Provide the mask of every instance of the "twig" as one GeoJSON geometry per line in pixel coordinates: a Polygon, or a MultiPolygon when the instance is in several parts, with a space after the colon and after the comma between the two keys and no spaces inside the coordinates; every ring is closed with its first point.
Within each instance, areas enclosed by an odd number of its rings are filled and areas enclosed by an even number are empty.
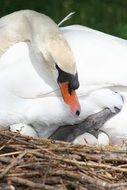
{"type": "Polygon", "coordinates": [[[13,160],[11,158],[7,157],[0,157],[0,161],[5,163],[9,163],[13,160]]]}
{"type": "Polygon", "coordinates": [[[77,180],[81,183],[85,185],[87,184],[85,183],[92,184],[93,187],[98,187],[98,190],[102,190],[102,187],[105,188],[110,184],[99,179],[93,178],[84,174],[80,173],[81,174],[77,173],[79,174],[73,172],[63,171],[64,170],[60,170],[55,172],[51,175],[59,175],[63,177],[64,178],[68,178],[66,179],[70,178],[74,180],[74,181],[77,180]]]}
{"type": "Polygon", "coordinates": [[[47,166],[47,169],[44,175],[43,179],[43,183],[41,184],[45,185],[46,178],[50,168],[51,164],[51,157],[47,166]]]}
{"type": "Polygon", "coordinates": [[[0,150],[1,150],[7,146],[8,143],[9,144],[13,139],[14,138],[18,135],[16,133],[14,136],[9,139],[6,143],[6,144],[4,144],[1,148],[0,146],[0,150]]]}
{"type": "Polygon", "coordinates": [[[11,180],[13,182],[23,185],[27,186],[28,187],[36,189],[49,190],[60,190],[60,188],[56,186],[53,187],[48,185],[44,185],[39,183],[35,183],[29,180],[17,177],[11,177],[7,179],[11,180]]]}
{"type": "Polygon", "coordinates": [[[11,163],[10,162],[10,166],[9,164],[0,175],[0,179],[4,177],[8,172],[10,169],[16,165],[17,165],[17,164],[22,157],[28,152],[26,150],[24,151],[20,154],[18,154],[20,155],[16,157],[18,158],[13,159],[11,163]]]}
{"type": "Polygon", "coordinates": [[[75,161],[67,159],[65,159],[57,157],[56,159],[66,163],[69,163],[76,166],[77,164],[83,166],[91,167],[96,168],[111,169],[111,170],[119,172],[126,172],[127,174],[127,168],[121,168],[113,166],[112,166],[105,164],[92,163],[86,162],[75,161]]]}
{"type": "Polygon", "coordinates": [[[17,152],[12,152],[8,153],[0,154],[0,157],[8,156],[20,154],[23,152],[21,151],[15,151],[17,152]]]}
{"type": "Polygon", "coordinates": [[[31,172],[27,173],[29,172],[21,173],[16,173],[8,174],[5,176],[10,177],[31,177],[36,176],[36,177],[41,174],[37,171],[38,172],[34,171],[36,172],[32,171],[34,172],[31,172]]]}

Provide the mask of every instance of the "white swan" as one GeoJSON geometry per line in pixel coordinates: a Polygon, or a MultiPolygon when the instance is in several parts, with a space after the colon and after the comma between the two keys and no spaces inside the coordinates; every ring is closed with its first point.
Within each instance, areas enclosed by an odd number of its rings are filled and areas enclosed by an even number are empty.
{"type": "Polygon", "coordinates": [[[61,29],[63,36],[57,26],[52,20],[45,16],[36,12],[27,10],[28,11],[20,11],[1,18],[0,23],[0,108],[0,126],[5,126],[22,123],[28,125],[32,125],[38,136],[42,136],[47,137],[51,135],[53,131],[61,125],[78,123],[83,120],[88,116],[101,110],[106,107],[109,107],[113,112],[115,107],[121,108],[123,103],[120,95],[114,92],[116,86],[121,86],[125,87],[127,82],[124,76],[126,76],[126,62],[127,58],[126,53],[126,41],[79,26],[72,26],[61,29]],[[80,83],[80,87],[77,91],[78,99],[75,95],[75,89],[78,88],[78,80],[76,72],[76,67],[73,55],[73,53],[75,58],[78,70],[80,83]],[[64,98],[64,102],[62,97],[61,98],[60,88],[64,98]],[[67,85],[69,86],[71,92],[70,96],[67,85]],[[73,52],[69,49],[68,42],[73,52]],[[79,113],[81,104],[81,114],[79,113]],[[117,68],[114,72],[114,67],[116,68],[117,64],[117,68]],[[61,87],[61,82],[64,85],[61,87]],[[121,61],[123,65],[121,68],[121,61]]]}

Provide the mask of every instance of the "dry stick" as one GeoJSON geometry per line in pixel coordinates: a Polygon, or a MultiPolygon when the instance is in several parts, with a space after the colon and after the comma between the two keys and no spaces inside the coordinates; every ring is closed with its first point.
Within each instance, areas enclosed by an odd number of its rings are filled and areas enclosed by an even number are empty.
{"type": "MultiPolygon", "coordinates": [[[[90,163],[86,162],[73,160],[61,158],[60,156],[56,156],[52,155],[52,158],[56,160],[57,160],[67,163],[77,166],[77,164],[80,166],[84,166],[96,168],[110,169],[114,171],[121,172],[126,172],[127,174],[127,168],[121,168],[113,166],[112,166],[105,164],[94,163],[90,163]]],[[[44,159],[44,155],[40,153],[36,152],[32,153],[35,154],[36,156],[43,157],[44,159]]],[[[46,157],[49,158],[49,156],[46,157]]]]}
{"type": "Polygon", "coordinates": [[[66,184],[67,184],[73,188],[71,189],[80,190],[89,190],[87,189],[86,188],[82,186],[78,183],[77,182],[76,180],[72,181],[70,180],[66,180],[66,184]]]}
{"type": "Polygon", "coordinates": [[[112,189],[110,188],[117,190],[115,189],[120,187],[121,190],[124,188],[124,190],[125,190],[125,187],[127,187],[127,182],[123,182],[121,183],[116,183],[109,185],[109,190],[112,189]]]}
{"type": "Polygon", "coordinates": [[[60,180],[60,184],[61,183],[64,190],[67,190],[66,185],[64,183],[62,177],[60,180]]]}
{"type": "Polygon", "coordinates": [[[96,178],[97,178],[104,181],[105,178],[105,182],[111,183],[110,182],[110,180],[101,175],[99,175],[95,172],[92,171],[92,172],[88,170],[89,171],[84,170],[84,168],[83,168],[77,164],[77,168],[80,169],[78,170],[84,174],[93,178],[93,177],[96,178]]]}
{"type": "MultiPolygon", "coordinates": [[[[13,174],[7,174],[6,176],[10,178],[11,177],[32,177],[36,176],[36,179],[38,175],[39,177],[40,173],[38,172],[34,172],[32,173],[28,173],[26,176],[26,173],[21,173],[21,176],[18,172],[18,175],[17,173],[13,174]]],[[[60,184],[60,179],[62,179],[58,176],[54,176],[46,178],[46,182],[45,180],[46,184],[51,185],[55,185],[53,184],[57,185],[60,184]]],[[[44,185],[43,182],[42,184],[44,185]]],[[[42,181],[42,178],[41,179],[42,181]]]]}
{"type": "Polygon", "coordinates": [[[12,159],[13,158],[5,157],[0,157],[0,162],[9,163],[11,163],[12,159]]]}
{"type": "Polygon", "coordinates": [[[0,175],[0,179],[4,177],[10,169],[16,165],[17,165],[17,164],[22,157],[28,152],[26,150],[24,151],[20,154],[18,155],[20,156],[16,156],[18,157],[12,160],[12,161],[4,170],[0,175]]]}
{"type": "MultiPolygon", "coordinates": [[[[12,185],[4,185],[4,190],[15,190],[15,187],[12,185]]],[[[0,190],[3,190],[3,187],[0,187],[0,190]]]]}
{"type": "MultiPolygon", "coordinates": [[[[15,168],[18,168],[23,169],[21,168],[30,169],[43,169],[44,167],[47,168],[48,162],[42,161],[40,162],[34,162],[26,164],[19,165],[15,168]]],[[[58,167],[58,163],[56,162],[55,161],[54,159],[51,166],[54,167],[58,167]]],[[[65,164],[63,165],[62,163],[62,168],[65,169],[66,169],[66,165],[65,164]]],[[[72,170],[72,167],[73,166],[68,166],[68,170],[69,169],[71,168],[72,170]]],[[[78,168],[76,167],[75,167],[76,170],[78,168]]],[[[61,166],[60,163],[59,166],[61,166]]],[[[74,166],[73,168],[74,170],[74,166]]]]}
{"type": "Polygon", "coordinates": [[[126,157],[122,158],[121,158],[119,154],[113,153],[111,151],[109,155],[109,152],[107,156],[105,152],[105,154],[103,153],[96,154],[92,153],[90,153],[90,154],[85,152],[85,153],[79,150],[79,151],[74,150],[72,151],[71,152],[72,155],[77,155],[77,153],[79,157],[80,156],[84,158],[85,159],[93,161],[103,160],[104,157],[104,161],[108,162],[113,161],[119,161],[119,160],[123,162],[125,158],[125,162],[127,162],[127,158],[126,157]]]}
{"type": "Polygon", "coordinates": [[[50,151],[49,150],[40,148],[40,150],[44,151],[44,152],[49,154],[50,155],[46,155],[39,152],[36,152],[32,153],[39,157],[43,158],[47,158],[50,159],[52,157],[53,158],[57,156],[57,155],[50,151]]]}
{"type": "Polygon", "coordinates": [[[49,176],[51,177],[47,177],[46,180],[46,184],[51,185],[57,184],[55,185],[57,185],[61,183],[61,177],[57,176],[49,176]]]}
{"type": "Polygon", "coordinates": [[[36,148],[37,146],[33,143],[25,141],[27,139],[30,140],[30,138],[26,136],[27,137],[24,137],[17,133],[13,136],[11,136],[7,134],[3,133],[5,134],[0,133],[0,134],[9,138],[11,138],[8,140],[13,140],[17,141],[21,143],[21,142],[25,144],[26,145],[28,145],[32,147],[32,148],[36,148]],[[22,137],[24,139],[26,139],[24,140],[18,139],[18,137],[22,137]],[[16,139],[16,137],[17,137],[17,138],[16,139]]]}
{"type": "MultiPolygon", "coordinates": [[[[92,146],[85,146],[85,149],[84,148],[84,146],[80,145],[77,145],[77,146],[67,142],[63,142],[57,141],[47,140],[46,138],[46,141],[50,143],[50,144],[55,146],[55,145],[59,144],[59,146],[63,146],[60,148],[63,148],[64,145],[67,150],[67,145],[70,149],[70,147],[73,148],[78,148],[82,149],[83,147],[84,151],[86,152],[89,148],[89,152],[91,148],[93,149],[91,150],[95,150],[93,146],[91,147],[92,146]]],[[[14,140],[22,142],[28,145],[28,144],[30,145],[37,146],[35,142],[35,144],[32,142],[28,142],[24,141],[26,140],[31,141],[31,139],[36,142],[36,139],[34,138],[29,137],[25,136],[21,136],[21,135],[17,133],[16,137],[18,138],[14,139],[12,140],[14,140]],[[26,139],[25,140],[21,140],[21,137],[22,139],[26,139]],[[19,137],[20,139],[18,139],[19,137]]],[[[0,131],[0,135],[2,135],[8,138],[12,138],[12,134],[14,134],[14,133],[7,131],[5,135],[5,133],[1,134],[3,133],[0,131]]],[[[98,149],[101,153],[100,148],[98,148],[98,149]]],[[[42,144],[43,144],[44,140],[42,140],[42,144]]],[[[119,153],[118,149],[116,152],[117,152],[119,153]]],[[[124,152],[122,151],[119,152],[122,153],[124,152]]],[[[40,143],[41,141],[41,140],[39,141],[40,143]]],[[[39,144],[40,145],[41,147],[41,144],[39,144]]]]}
{"type": "Polygon", "coordinates": [[[1,148],[0,146],[0,150],[1,150],[7,146],[15,137],[16,139],[17,134],[14,135],[14,136],[9,139],[6,143],[7,144],[4,144],[1,148]]]}
{"type": "MultiPolygon", "coordinates": [[[[36,169],[40,168],[41,165],[44,165],[44,162],[35,162],[33,163],[29,163],[17,166],[17,168],[27,168],[30,169],[28,168],[32,169],[36,169]]],[[[46,164],[46,166],[47,166],[47,165],[46,164]]]]}
{"type": "Polygon", "coordinates": [[[65,184],[66,182],[67,181],[63,181],[63,179],[59,176],[54,176],[50,177],[50,182],[48,177],[46,180],[46,184],[47,184],[54,185],[52,184],[62,185],[63,189],[65,190],[66,188],[65,184]],[[57,182],[57,183],[56,184],[56,182],[57,182]],[[64,184],[64,182],[65,182],[65,183],[64,184]]]}
{"type": "MultiPolygon", "coordinates": [[[[17,138],[13,138],[12,136],[12,139],[19,142],[24,144],[28,146],[30,146],[30,148],[35,148],[46,152],[47,153],[53,154],[54,156],[54,153],[49,150],[51,149],[47,150],[47,149],[42,147],[42,144],[38,145],[34,144],[33,142],[29,142],[25,141],[27,139],[23,140],[17,138]]],[[[48,139],[47,141],[49,141],[51,143],[48,139]]],[[[28,148],[28,147],[27,146],[27,148],[28,148]]]]}
{"type": "MultiPolygon", "coordinates": [[[[33,148],[41,148],[42,145],[45,145],[44,142],[50,143],[51,147],[51,151],[53,146],[54,147],[55,145],[55,151],[56,149],[56,144],[57,146],[58,142],[62,149],[64,145],[65,146],[66,150],[68,145],[70,149],[72,145],[72,148],[80,147],[78,148],[82,149],[80,148],[84,146],[81,146],[77,145],[79,146],[73,145],[71,143],[56,141],[53,142],[53,141],[46,139],[47,140],[43,139],[41,140],[38,146],[36,143],[37,142],[35,138],[26,137],[25,135],[25,137],[18,134],[17,135],[15,139],[14,138],[12,139],[21,143],[25,143],[23,144],[28,145],[32,147],[33,148]],[[29,142],[25,141],[27,140],[31,142],[29,142]],[[33,142],[30,141],[33,140],[33,142]],[[19,137],[20,139],[17,138],[19,137]]],[[[8,137],[9,139],[10,137],[11,136],[7,134],[5,135],[4,133],[3,135],[8,137]]],[[[50,150],[50,147],[49,148],[50,150]]]]}
{"type": "MultiPolygon", "coordinates": [[[[9,156],[18,155],[16,154],[20,154],[24,151],[17,151],[8,153],[0,154],[0,157],[9,156]]],[[[40,150],[41,149],[36,149],[32,150],[30,149],[29,148],[28,153],[32,153],[33,154],[35,152],[40,150]]]]}
{"type": "Polygon", "coordinates": [[[46,178],[48,174],[49,170],[51,166],[51,158],[50,158],[47,168],[47,169],[44,175],[43,180],[43,185],[45,185],[46,178]]]}
{"type": "Polygon", "coordinates": [[[74,173],[74,172],[59,170],[60,171],[57,171],[53,173],[50,174],[54,175],[58,175],[61,176],[65,178],[69,178],[68,177],[72,179],[77,180],[81,183],[85,185],[87,184],[85,183],[87,183],[93,186],[94,188],[95,186],[98,190],[102,190],[103,187],[104,190],[108,189],[110,190],[112,188],[116,189],[115,188],[123,187],[127,187],[127,182],[123,183],[121,183],[111,184],[99,179],[91,177],[87,175],[81,173],[79,174],[74,173]]]}
{"type": "Polygon", "coordinates": [[[5,176],[10,177],[16,177],[14,176],[19,177],[31,177],[36,176],[36,177],[41,174],[38,172],[26,172],[28,173],[25,172],[23,173],[14,173],[8,174],[5,176]]]}
{"type": "MultiPolygon", "coordinates": [[[[96,168],[110,169],[114,171],[121,172],[126,172],[127,174],[127,168],[121,168],[113,166],[112,166],[105,164],[94,163],[90,163],[86,162],[73,160],[61,158],[60,156],[56,156],[52,155],[52,157],[53,159],[61,161],[67,163],[77,166],[77,164],[80,166],[84,166],[96,168]]],[[[35,155],[40,157],[44,157],[44,155],[40,153],[36,152],[34,152],[35,155]]],[[[49,156],[46,157],[49,158],[49,156]]]]}
{"type": "MultiPolygon", "coordinates": [[[[102,160],[103,161],[104,159],[104,162],[122,162],[123,164],[123,162],[127,163],[127,157],[122,157],[120,156],[122,155],[117,155],[119,154],[116,155],[116,153],[112,153],[108,154],[108,156],[103,154],[97,155],[93,155],[95,154],[91,155],[86,153],[82,153],[80,154],[79,152],[79,155],[83,156],[86,160],[97,161],[102,160]]],[[[125,156],[123,155],[121,156],[125,156]]]]}
{"type": "Polygon", "coordinates": [[[87,175],[79,173],[77,174],[73,172],[60,170],[58,171],[57,171],[51,174],[54,175],[59,175],[63,177],[64,178],[71,178],[71,179],[79,181],[81,184],[86,185],[86,183],[91,184],[93,184],[91,185],[98,188],[98,190],[102,189],[102,187],[105,188],[110,184],[99,179],[96,179],[87,175]]]}
{"type": "Polygon", "coordinates": [[[127,174],[127,168],[121,168],[113,166],[112,166],[105,164],[92,163],[77,161],[75,159],[75,161],[67,159],[65,159],[57,157],[58,158],[54,158],[54,159],[67,163],[77,166],[77,164],[81,166],[88,166],[86,167],[90,166],[89,167],[97,168],[110,169],[114,171],[121,172],[126,172],[127,174]]]}
{"type": "Polygon", "coordinates": [[[0,157],[8,156],[20,154],[23,152],[21,151],[15,151],[17,152],[13,152],[2,154],[0,154],[0,157]]]}
{"type": "Polygon", "coordinates": [[[123,165],[119,165],[118,167],[123,168],[127,168],[127,164],[121,164],[123,165]]]}
{"type": "Polygon", "coordinates": [[[63,190],[59,187],[53,186],[53,187],[48,185],[44,185],[39,183],[35,183],[29,180],[17,177],[9,177],[8,179],[12,181],[13,182],[23,185],[27,186],[31,188],[37,189],[48,190],[61,190],[59,189],[63,190]]]}

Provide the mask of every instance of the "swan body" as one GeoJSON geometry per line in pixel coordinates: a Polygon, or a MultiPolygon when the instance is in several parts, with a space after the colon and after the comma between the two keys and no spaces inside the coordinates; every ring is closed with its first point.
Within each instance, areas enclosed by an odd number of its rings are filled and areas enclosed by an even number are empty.
{"type": "Polygon", "coordinates": [[[119,114],[115,115],[113,118],[106,122],[102,128],[103,131],[107,131],[105,132],[110,136],[108,137],[112,140],[112,144],[116,144],[120,145],[125,144],[123,143],[127,141],[127,116],[126,118],[127,110],[127,93],[125,93],[119,92],[123,95],[124,99],[124,103],[122,109],[119,114]]]}
{"type": "Polygon", "coordinates": [[[80,89],[78,89],[84,93],[86,93],[92,91],[96,89],[107,87],[112,89],[112,85],[114,87],[121,86],[121,88],[126,86],[127,84],[127,80],[126,76],[127,72],[127,63],[126,65],[127,57],[127,53],[126,55],[127,47],[127,41],[104,33],[93,30],[83,26],[75,25],[74,26],[70,26],[63,28],[62,29],[63,33],[69,44],[74,54],[76,61],[79,74],[80,85],[80,89]]]}
{"type": "MultiPolygon", "coordinates": [[[[116,37],[112,36],[90,29],[86,27],[76,25],[74,26],[69,26],[62,29],[66,38],[70,45],[74,53],[76,59],[77,65],[79,72],[79,79],[81,84],[82,90],[81,88],[82,94],[84,89],[87,90],[83,93],[88,93],[94,90],[105,88],[113,91],[119,93],[122,97],[124,102],[121,112],[112,118],[107,122],[106,122],[102,128],[103,131],[107,133],[112,143],[117,144],[121,144],[123,140],[127,139],[126,117],[127,109],[127,63],[126,65],[127,59],[127,53],[126,55],[127,47],[127,41],[116,37]],[[82,73],[81,63],[85,65],[84,71],[82,73]]],[[[103,104],[106,99],[102,97],[103,104]]],[[[113,102],[111,98],[111,102],[113,102]]]]}
{"type": "Polygon", "coordinates": [[[79,94],[79,98],[81,106],[82,111],[80,116],[76,117],[72,114],[64,102],[60,94],[60,91],[57,84],[54,88],[50,86],[52,82],[49,77],[48,84],[40,77],[38,73],[40,70],[43,72],[41,76],[47,77],[48,71],[43,68],[43,63],[39,64],[38,61],[34,55],[33,50],[28,42],[21,42],[15,44],[6,51],[1,58],[0,71],[1,69],[0,82],[0,98],[1,102],[0,119],[0,126],[5,126],[12,125],[18,123],[32,124],[38,133],[39,136],[47,137],[50,136],[53,131],[57,129],[58,126],[68,124],[72,124],[77,123],[83,120],[90,115],[95,113],[108,106],[113,112],[116,105],[119,108],[121,108],[123,103],[120,96],[112,91],[105,89],[94,91],[87,95],[83,96],[79,94]],[[104,98],[106,101],[102,102],[104,98]]]}
{"type": "MultiPolygon", "coordinates": [[[[56,25],[43,16],[38,15],[36,12],[26,11],[28,12],[17,12],[16,16],[13,14],[2,18],[0,22],[0,32],[3,36],[0,40],[0,99],[0,126],[5,126],[23,123],[27,129],[25,134],[29,135],[29,124],[35,131],[35,136],[49,137],[59,126],[69,124],[74,124],[82,121],[90,115],[98,112],[106,107],[110,108],[114,113],[114,107],[121,109],[123,105],[123,101],[121,97],[123,91],[126,91],[127,82],[126,77],[127,71],[126,67],[127,55],[127,41],[92,30],[82,26],[72,26],[61,28],[61,32],[57,29],[56,25]],[[77,91],[79,102],[81,106],[81,114],[77,116],[71,113],[69,108],[64,100],[63,100],[57,80],[58,71],[55,67],[55,61],[64,72],[68,72],[71,76],[76,74],[76,65],[78,72],[80,86],[77,91]],[[18,18],[19,24],[24,23],[30,20],[24,19],[24,15],[25,13],[25,18],[32,14],[33,21],[33,25],[26,24],[24,29],[24,25],[17,26],[8,24],[12,17],[18,18]],[[44,27],[46,24],[46,29],[43,27],[34,25],[36,18],[44,27]],[[20,35],[16,29],[23,29],[20,35]],[[47,33],[52,34],[51,36],[47,36],[47,33]],[[15,30],[10,30],[12,26],[15,30]],[[50,27],[53,28],[50,32],[50,27]]],[[[102,130],[107,131],[106,127],[102,130]]]]}

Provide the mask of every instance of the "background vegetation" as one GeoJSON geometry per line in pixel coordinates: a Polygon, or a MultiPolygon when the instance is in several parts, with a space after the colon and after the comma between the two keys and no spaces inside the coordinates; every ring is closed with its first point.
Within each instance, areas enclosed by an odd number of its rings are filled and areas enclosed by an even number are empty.
{"type": "Polygon", "coordinates": [[[70,12],[75,11],[76,13],[71,20],[68,21],[64,24],[80,24],[88,26],[92,28],[97,29],[101,31],[125,38],[127,39],[127,0],[0,0],[0,16],[2,16],[10,13],[17,10],[26,9],[33,9],[48,15],[58,23],[70,12]]]}

